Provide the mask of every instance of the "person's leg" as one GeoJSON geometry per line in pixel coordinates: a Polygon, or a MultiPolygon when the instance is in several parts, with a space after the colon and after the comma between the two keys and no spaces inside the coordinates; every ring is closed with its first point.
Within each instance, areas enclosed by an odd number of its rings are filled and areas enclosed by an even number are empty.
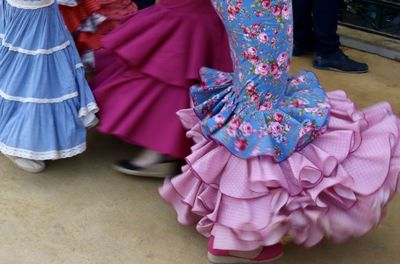
{"type": "Polygon", "coordinates": [[[312,14],[313,0],[293,0],[293,8],[294,30],[294,46],[293,55],[298,56],[303,54],[314,50],[314,40],[313,27],[312,14]]]}
{"type": "Polygon", "coordinates": [[[344,72],[363,73],[368,72],[368,65],[364,63],[360,63],[349,58],[340,49],[340,40],[337,33],[338,19],[338,14],[341,4],[341,0],[313,0],[313,19],[314,33],[316,41],[316,52],[313,64],[315,68],[323,70],[331,70],[344,72]]]}
{"type": "Polygon", "coordinates": [[[339,36],[337,35],[338,15],[341,0],[313,0],[313,5],[312,10],[313,16],[313,23],[314,33],[316,40],[316,54],[323,56],[328,54],[332,54],[338,51],[340,45],[339,36]]]}

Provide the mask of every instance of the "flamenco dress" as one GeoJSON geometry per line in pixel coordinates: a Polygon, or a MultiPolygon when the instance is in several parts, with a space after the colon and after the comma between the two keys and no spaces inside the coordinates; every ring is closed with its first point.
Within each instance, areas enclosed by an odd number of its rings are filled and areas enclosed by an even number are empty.
{"type": "Polygon", "coordinates": [[[100,42],[101,36],[97,32],[97,26],[106,20],[106,18],[97,13],[101,8],[99,0],[87,0],[83,1],[73,0],[57,0],[61,13],[63,16],[66,25],[69,31],[73,33],[74,35],[77,47],[81,54],[84,54],[85,51],[92,49],[96,49],[100,47],[100,42]]]}
{"type": "Polygon", "coordinates": [[[96,122],[95,114],[98,109],[93,96],[86,80],[82,64],[71,36],[64,24],[63,19],[54,0],[2,0],[2,15],[0,20],[0,151],[5,155],[33,160],[48,160],[66,158],[82,153],[86,148],[86,127],[93,126],[96,122]]]}
{"type": "Polygon", "coordinates": [[[103,49],[96,52],[96,66],[97,74],[91,82],[91,86],[100,108],[99,116],[100,122],[98,128],[100,132],[118,137],[131,144],[137,145],[176,158],[183,158],[190,153],[190,140],[186,138],[185,131],[176,115],[177,110],[190,107],[189,86],[200,82],[199,69],[204,66],[211,67],[224,71],[232,71],[232,65],[230,60],[228,39],[223,25],[209,1],[197,0],[162,0],[159,4],[153,5],[127,17],[120,26],[103,38],[103,49]]]}
{"type": "Polygon", "coordinates": [[[104,35],[108,34],[110,32],[119,25],[124,18],[129,15],[133,13],[137,12],[138,9],[135,3],[130,0],[100,0],[101,7],[98,13],[107,18],[100,26],[99,24],[98,30],[99,34],[104,35]]]}
{"type": "Polygon", "coordinates": [[[83,1],[73,0],[57,0],[62,14],[69,31],[74,34],[76,44],[82,56],[85,66],[93,66],[94,60],[93,50],[99,49],[101,46],[101,37],[113,30],[120,22],[122,18],[137,11],[136,5],[129,0],[87,0],[83,1]]]}
{"type": "Polygon", "coordinates": [[[238,1],[212,0],[228,31],[235,70],[232,74],[204,67],[201,71],[203,83],[192,87],[191,92],[195,108],[179,112],[183,123],[189,129],[188,134],[195,142],[182,174],[166,181],[160,189],[160,195],[176,209],[179,223],[187,225],[195,225],[199,233],[214,240],[213,245],[214,249],[248,251],[262,247],[275,245],[288,235],[297,244],[312,247],[326,237],[336,242],[342,242],[353,237],[362,236],[379,224],[388,203],[399,188],[400,164],[400,121],[393,113],[389,103],[383,103],[361,110],[341,91],[325,93],[314,73],[302,72],[293,78],[288,75],[292,45],[292,14],[291,1],[276,0],[266,1],[238,1]]]}

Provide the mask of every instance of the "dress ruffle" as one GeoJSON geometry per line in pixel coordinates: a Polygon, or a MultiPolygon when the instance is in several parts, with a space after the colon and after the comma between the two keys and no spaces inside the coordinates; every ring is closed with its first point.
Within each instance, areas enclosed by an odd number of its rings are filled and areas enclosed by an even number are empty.
{"type": "Polygon", "coordinates": [[[51,160],[71,157],[80,154],[86,150],[86,128],[95,126],[98,121],[95,115],[98,111],[98,107],[94,101],[93,96],[88,89],[83,70],[82,68],[77,71],[77,77],[75,86],[78,87],[78,91],[59,98],[34,98],[10,96],[1,91],[0,96],[0,151],[8,155],[37,160],[51,160]]]}
{"type": "Polygon", "coordinates": [[[79,117],[79,112],[83,113],[86,108],[77,109],[76,105],[80,103],[77,97],[69,99],[59,103],[48,104],[28,103],[24,103],[5,99],[0,96],[0,151],[7,155],[36,160],[51,160],[71,157],[80,154],[86,150],[86,129],[83,124],[90,126],[96,120],[93,111],[79,117]]]}
{"type": "Polygon", "coordinates": [[[28,10],[14,7],[5,2],[3,8],[7,9],[0,18],[0,40],[3,45],[24,50],[34,51],[39,50],[50,50],[67,44],[69,39],[62,20],[58,13],[54,11],[53,7],[49,7],[31,10],[28,11],[37,16],[27,15],[28,10]],[[39,32],[43,29],[43,25],[47,25],[49,20],[55,22],[52,27],[46,28],[46,32],[39,32]],[[8,23],[5,25],[6,21],[11,21],[13,20],[17,21],[22,19],[24,23],[8,23]],[[52,36],[51,38],[47,38],[48,35],[52,36]]]}
{"type": "Polygon", "coordinates": [[[76,43],[79,50],[82,55],[97,49],[101,47],[101,37],[108,33],[118,25],[122,19],[124,17],[137,11],[136,5],[129,0],[87,0],[83,1],[80,1],[74,5],[70,3],[75,1],[59,1],[61,12],[69,31],[74,33],[76,43]]]}
{"type": "MultiPolygon", "coordinates": [[[[232,71],[232,65],[230,61],[229,46],[225,29],[222,23],[210,4],[202,1],[198,2],[191,0],[168,0],[142,10],[125,18],[121,25],[103,39],[103,47],[112,52],[128,65],[137,71],[157,79],[165,83],[186,88],[200,80],[199,69],[204,66],[224,71],[232,71]]],[[[101,71],[101,65],[95,67],[101,71]]],[[[100,57],[95,61],[101,61],[100,57]]]]}
{"type": "Polygon", "coordinates": [[[68,29],[70,32],[74,32],[78,30],[82,23],[88,19],[94,13],[100,9],[100,2],[97,0],[87,0],[83,1],[71,1],[76,3],[72,5],[70,1],[58,1],[59,7],[64,19],[68,29]]]}
{"type": "Polygon", "coordinates": [[[279,162],[287,158],[295,151],[302,148],[311,141],[326,130],[329,110],[325,93],[314,73],[310,72],[302,72],[297,77],[288,79],[284,94],[277,98],[272,94],[262,95],[266,98],[259,98],[258,94],[252,92],[253,88],[251,82],[242,88],[249,99],[239,99],[241,96],[234,87],[233,74],[226,73],[207,68],[202,68],[200,73],[202,80],[202,84],[191,87],[191,92],[194,104],[194,110],[202,122],[203,133],[224,145],[235,155],[241,158],[269,155],[279,162]],[[257,109],[253,109],[253,104],[258,104],[257,109]]]}
{"type": "Polygon", "coordinates": [[[56,5],[35,9],[20,9],[9,5],[5,3],[3,7],[4,16],[0,20],[0,32],[2,41],[0,47],[0,151],[8,155],[37,160],[43,160],[65,158],[76,155],[84,151],[86,147],[86,127],[92,127],[97,121],[95,114],[98,109],[85,77],[85,73],[71,36],[66,29],[62,18],[56,5]]]}
{"type": "Polygon", "coordinates": [[[119,25],[124,18],[129,15],[138,11],[137,5],[130,0],[100,0],[101,8],[98,13],[103,16],[107,19],[99,26],[98,31],[101,35],[106,35],[119,25]]]}
{"type": "Polygon", "coordinates": [[[141,146],[147,148],[179,158],[183,158],[190,153],[190,149],[191,141],[185,137],[186,130],[182,126],[178,118],[175,113],[179,110],[190,107],[190,101],[188,91],[178,86],[169,85],[147,75],[135,71],[117,58],[112,56],[107,58],[104,49],[101,62],[106,63],[113,61],[97,75],[91,82],[97,102],[100,107],[99,117],[101,121],[97,129],[102,133],[114,135],[122,139],[127,143],[141,146]],[[159,133],[161,127],[163,134],[159,133]]]}
{"type": "MultiPolygon", "coordinates": [[[[64,19],[66,25],[69,31],[74,33],[75,37],[76,44],[78,48],[81,53],[89,49],[98,49],[101,45],[101,36],[95,32],[98,25],[95,14],[95,12],[99,11],[101,7],[99,0],[87,0],[85,1],[80,1],[76,5],[72,5],[61,2],[59,2],[59,7],[64,19]],[[94,28],[89,31],[83,32],[80,30],[82,25],[86,23],[87,24],[92,24],[94,28]]],[[[104,18],[101,22],[105,20],[104,18]]]]}
{"type": "Polygon", "coordinates": [[[99,113],[100,121],[99,130],[103,133],[114,135],[130,143],[145,147],[178,158],[183,158],[190,153],[191,141],[184,136],[186,132],[175,113],[179,110],[190,107],[189,87],[195,83],[200,82],[199,69],[204,66],[216,68],[220,70],[233,70],[229,52],[228,38],[222,23],[208,1],[171,0],[146,8],[126,18],[122,24],[104,38],[104,49],[96,51],[96,66],[97,74],[93,79],[91,83],[96,99],[101,109],[99,113]]]}
{"type": "Polygon", "coordinates": [[[215,248],[246,251],[277,243],[288,234],[296,243],[309,247],[314,246],[326,236],[336,242],[342,242],[352,237],[358,237],[365,234],[379,223],[383,215],[387,204],[395,192],[399,190],[400,164],[400,122],[386,102],[361,111],[350,101],[342,91],[328,93],[331,109],[331,116],[329,126],[325,134],[321,135],[301,151],[293,153],[287,160],[277,164],[269,157],[255,157],[247,160],[236,157],[224,147],[204,137],[201,130],[201,124],[191,109],[180,112],[182,121],[189,130],[188,135],[196,141],[182,174],[172,179],[167,179],[160,191],[161,196],[175,208],[180,223],[188,225],[196,225],[198,231],[206,237],[215,236],[215,248]]]}

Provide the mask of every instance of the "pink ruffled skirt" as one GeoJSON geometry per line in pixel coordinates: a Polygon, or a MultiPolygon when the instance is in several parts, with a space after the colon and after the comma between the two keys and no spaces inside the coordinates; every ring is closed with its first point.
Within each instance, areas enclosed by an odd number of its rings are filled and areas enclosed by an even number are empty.
{"type": "Polygon", "coordinates": [[[199,120],[191,109],[180,112],[182,121],[189,130],[188,136],[195,141],[191,155],[187,157],[188,164],[183,169],[183,173],[175,178],[167,179],[160,189],[161,196],[176,209],[179,223],[187,225],[196,225],[198,232],[207,237],[215,236],[215,248],[221,249],[246,251],[277,243],[288,235],[298,244],[308,247],[314,246],[326,236],[336,242],[342,242],[350,238],[364,235],[378,224],[384,214],[385,208],[395,192],[399,191],[400,161],[400,122],[386,102],[361,111],[345,95],[342,91],[328,93],[331,109],[331,116],[328,131],[299,152],[296,152],[283,162],[275,164],[270,157],[259,157],[246,160],[234,156],[224,147],[202,136],[199,120]]]}

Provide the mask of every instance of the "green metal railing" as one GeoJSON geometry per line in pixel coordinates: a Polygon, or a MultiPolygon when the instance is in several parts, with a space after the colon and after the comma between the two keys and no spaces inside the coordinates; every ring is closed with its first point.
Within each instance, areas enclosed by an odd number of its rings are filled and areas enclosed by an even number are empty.
{"type": "Polygon", "coordinates": [[[340,17],[341,24],[354,28],[386,36],[393,38],[400,39],[400,0],[345,0],[345,5],[340,17]]]}

